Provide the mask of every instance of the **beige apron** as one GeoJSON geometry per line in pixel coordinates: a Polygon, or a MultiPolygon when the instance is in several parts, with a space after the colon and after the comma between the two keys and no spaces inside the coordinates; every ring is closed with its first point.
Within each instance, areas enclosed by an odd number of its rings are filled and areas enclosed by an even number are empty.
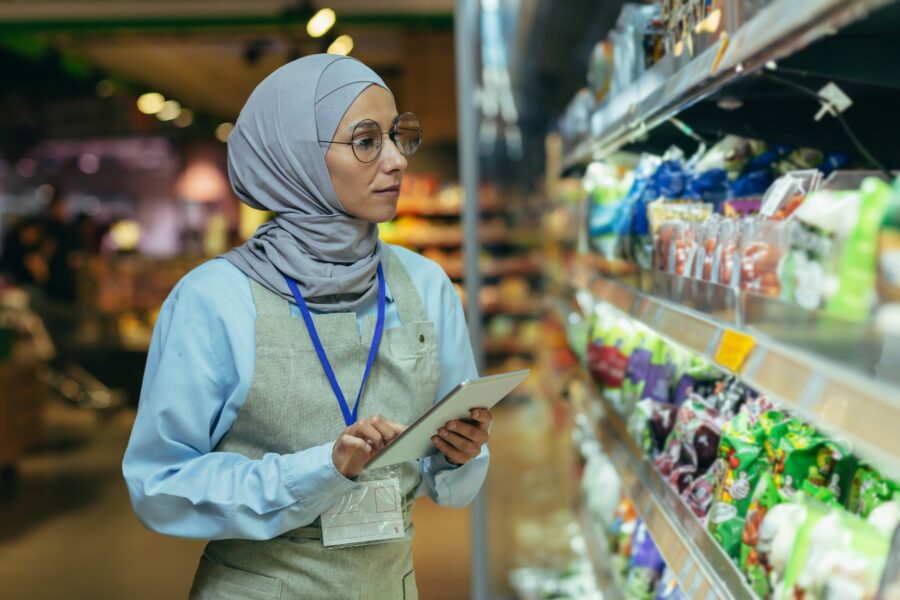
{"type": "MultiPolygon", "coordinates": [[[[328,550],[322,546],[319,519],[313,523],[268,541],[236,540],[211,541],[206,547],[191,590],[190,599],[238,600],[307,599],[385,600],[418,598],[409,541],[328,550]]],[[[235,452],[256,460],[267,453],[289,454],[336,440],[345,427],[342,413],[316,354],[302,318],[292,318],[288,302],[251,280],[256,310],[256,364],[251,387],[237,419],[215,450],[235,452]]],[[[406,425],[431,407],[437,391],[440,370],[434,323],[427,321],[421,299],[399,259],[390,251],[385,253],[385,275],[403,326],[386,330],[360,404],[359,420],[378,414],[406,425]]],[[[359,388],[375,327],[375,316],[365,318],[361,337],[354,313],[333,313],[313,316],[314,323],[340,385],[351,403],[359,388]]],[[[411,515],[414,493],[421,479],[417,461],[402,465],[401,488],[407,499],[405,515],[412,536],[411,515]]]]}

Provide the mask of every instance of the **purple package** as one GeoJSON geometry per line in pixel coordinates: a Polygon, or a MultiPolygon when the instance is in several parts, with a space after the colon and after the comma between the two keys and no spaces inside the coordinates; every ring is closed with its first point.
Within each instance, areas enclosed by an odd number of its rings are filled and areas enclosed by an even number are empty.
{"type": "Polygon", "coordinates": [[[635,384],[640,381],[645,380],[651,363],[652,353],[646,349],[641,347],[633,350],[626,369],[626,375],[631,382],[635,384]]]}
{"type": "Polygon", "coordinates": [[[687,374],[683,374],[676,385],[673,397],[673,404],[680,405],[685,400],[692,391],[696,382],[695,378],[687,374]]]}
{"type": "Polygon", "coordinates": [[[665,566],[665,562],[654,543],[643,521],[639,521],[638,525],[633,535],[630,565],[630,569],[639,568],[649,569],[661,574],[665,566]]]}

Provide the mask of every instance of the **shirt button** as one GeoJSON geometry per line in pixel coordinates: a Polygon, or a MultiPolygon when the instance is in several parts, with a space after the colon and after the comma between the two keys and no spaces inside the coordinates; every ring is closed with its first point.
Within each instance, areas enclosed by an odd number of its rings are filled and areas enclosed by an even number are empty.
{"type": "Polygon", "coordinates": [[[424,335],[420,335],[419,338],[420,343],[425,343],[425,337],[424,335]]]}

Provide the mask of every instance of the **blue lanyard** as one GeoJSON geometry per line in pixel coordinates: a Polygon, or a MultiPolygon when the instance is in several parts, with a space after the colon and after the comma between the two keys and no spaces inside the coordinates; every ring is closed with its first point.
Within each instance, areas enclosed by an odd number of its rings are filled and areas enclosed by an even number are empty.
{"type": "Polygon", "coordinates": [[[339,404],[347,427],[356,423],[359,405],[361,397],[375,360],[383,334],[385,318],[386,296],[386,285],[382,267],[380,263],[377,268],[378,284],[378,310],[376,326],[365,370],[355,404],[351,412],[318,335],[308,308],[294,280],[287,276],[284,276],[288,286],[292,293],[301,312],[310,336],[312,343],[339,404]]]}

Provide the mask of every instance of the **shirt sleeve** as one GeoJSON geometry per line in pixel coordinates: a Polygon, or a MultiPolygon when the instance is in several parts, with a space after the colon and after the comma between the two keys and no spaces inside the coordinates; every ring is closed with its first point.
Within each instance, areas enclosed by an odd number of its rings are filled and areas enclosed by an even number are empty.
{"type": "MultiPolygon", "coordinates": [[[[196,539],[270,539],[294,528],[306,525],[331,506],[336,498],[356,485],[341,475],[332,464],[330,443],[289,455],[267,454],[256,461],[235,453],[212,451],[234,422],[248,390],[253,364],[242,378],[235,355],[248,352],[246,345],[254,340],[255,312],[251,297],[249,305],[250,316],[218,311],[211,293],[202,295],[182,282],[165,302],[156,323],[148,357],[137,417],[123,461],[123,473],[135,512],[145,527],[163,534],[196,539]]],[[[222,295],[230,306],[241,305],[233,293],[222,295]]]]}
{"type": "MultiPolygon", "coordinates": [[[[467,379],[476,379],[478,375],[461,301],[445,274],[441,271],[442,285],[440,303],[442,319],[434,321],[440,324],[438,335],[439,339],[440,379],[435,402],[439,401],[457,385],[467,379]]],[[[489,464],[489,452],[486,444],[478,456],[463,466],[452,466],[441,453],[436,454],[421,460],[422,483],[416,494],[429,496],[436,504],[457,508],[465,507],[476,497],[486,478],[489,464]]]]}

